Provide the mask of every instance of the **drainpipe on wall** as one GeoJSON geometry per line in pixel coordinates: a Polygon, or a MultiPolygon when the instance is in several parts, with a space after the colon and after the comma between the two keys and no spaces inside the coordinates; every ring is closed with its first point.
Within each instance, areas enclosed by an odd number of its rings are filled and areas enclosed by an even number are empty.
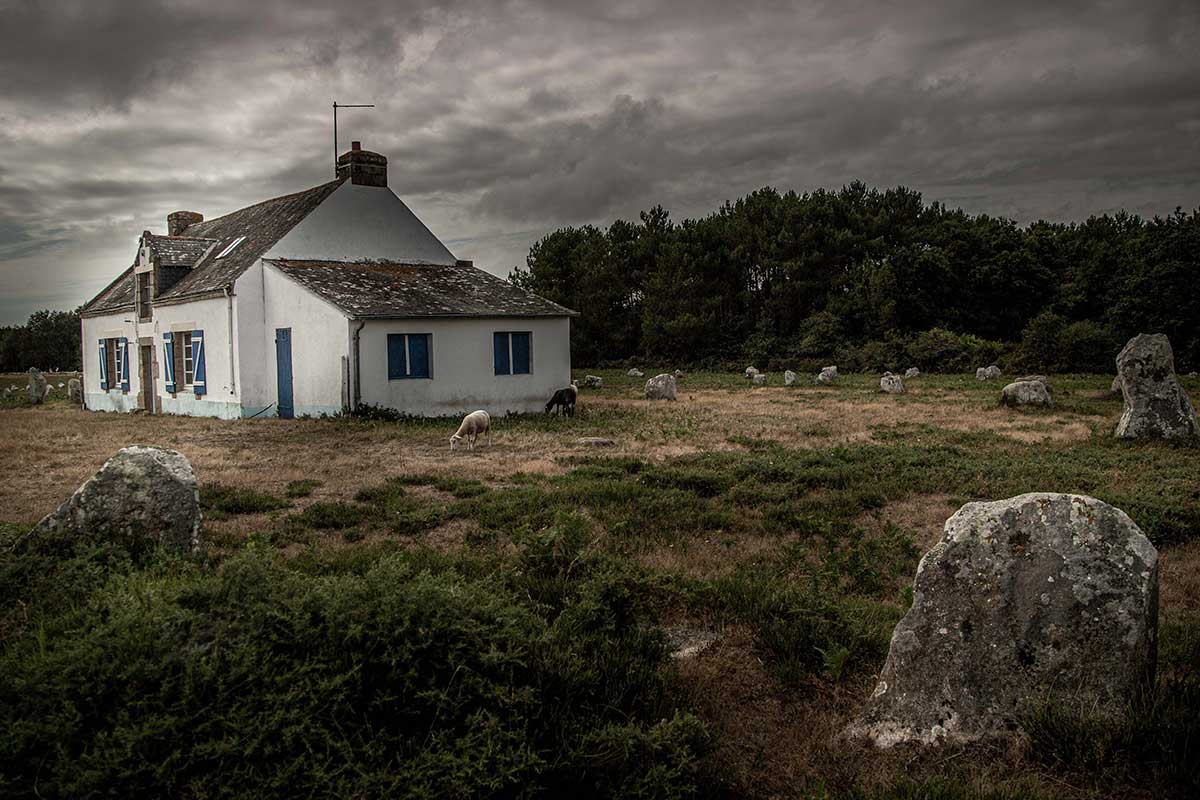
{"type": "Polygon", "coordinates": [[[353,359],[354,377],[352,411],[357,409],[361,401],[360,366],[359,344],[360,340],[360,333],[365,325],[365,321],[359,321],[358,326],[353,333],[353,359]]]}
{"type": "Polygon", "coordinates": [[[228,323],[228,344],[230,375],[230,389],[231,395],[236,393],[236,370],[234,360],[234,330],[232,296],[229,286],[225,286],[224,293],[227,301],[228,323]]]}

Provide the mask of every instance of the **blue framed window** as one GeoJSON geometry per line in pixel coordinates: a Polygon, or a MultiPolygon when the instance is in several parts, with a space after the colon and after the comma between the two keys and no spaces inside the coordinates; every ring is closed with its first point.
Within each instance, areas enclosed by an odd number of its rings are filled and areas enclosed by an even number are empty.
{"type": "Polygon", "coordinates": [[[496,375],[506,375],[531,374],[531,332],[495,332],[493,337],[494,355],[494,370],[496,375]]]}
{"type": "Polygon", "coordinates": [[[431,377],[429,359],[431,334],[387,334],[388,379],[427,379],[431,377]]]}

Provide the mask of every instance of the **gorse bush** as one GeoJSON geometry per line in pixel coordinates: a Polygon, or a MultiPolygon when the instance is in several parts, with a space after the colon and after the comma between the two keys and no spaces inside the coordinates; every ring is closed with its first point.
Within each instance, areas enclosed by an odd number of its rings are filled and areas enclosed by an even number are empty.
{"type": "MultiPolygon", "coordinates": [[[[234,797],[348,796],[445,797],[516,796],[546,792],[579,796],[690,796],[708,737],[699,721],[666,705],[663,639],[634,621],[622,578],[587,567],[568,596],[530,606],[522,593],[498,577],[470,577],[451,569],[432,570],[402,552],[378,556],[351,572],[303,574],[266,549],[252,547],[213,572],[190,565],[117,569],[79,605],[44,619],[41,634],[14,639],[0,659],[0,744],[6,755],[0,774],[0,792],[7,797],[88,795],[234,797]]],[[[554,557],[528,556],[545,576],[565,569],[554,557]]]]}

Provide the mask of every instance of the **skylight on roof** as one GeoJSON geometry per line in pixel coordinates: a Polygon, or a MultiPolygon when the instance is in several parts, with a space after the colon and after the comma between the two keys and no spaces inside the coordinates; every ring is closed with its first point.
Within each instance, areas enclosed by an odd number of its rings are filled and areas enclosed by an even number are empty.
{"type": "Polygon", "coordinates": [[[218,259],[224,258],[233,252],[247,237],[243,235],[238,237],[222,250],[216,257],[218,259]]]}

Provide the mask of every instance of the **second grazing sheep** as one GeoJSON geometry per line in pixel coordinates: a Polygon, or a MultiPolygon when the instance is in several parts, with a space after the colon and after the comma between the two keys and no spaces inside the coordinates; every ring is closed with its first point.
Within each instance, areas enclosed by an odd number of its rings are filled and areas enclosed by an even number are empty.
{"type": "Polygon", "coordinates": [[[489,448],[491,443],[490,434],[490,418],[487,412],[483,410],[477,410],[466,415],[456,433],[450,437],[450,449],[453,451],[460,440],[466,438],[469,450],[473,450],[476,439],[480,435],[486,435],[489,448]]]}
{"type": "Polygon", "coordinates": [[[545,406],[545,413],[550,413],[557,408],[563,415],[573,417],[577,399],[577,388],[575,384],[569,385],[571,386],[556,390],[545,406]]]}

